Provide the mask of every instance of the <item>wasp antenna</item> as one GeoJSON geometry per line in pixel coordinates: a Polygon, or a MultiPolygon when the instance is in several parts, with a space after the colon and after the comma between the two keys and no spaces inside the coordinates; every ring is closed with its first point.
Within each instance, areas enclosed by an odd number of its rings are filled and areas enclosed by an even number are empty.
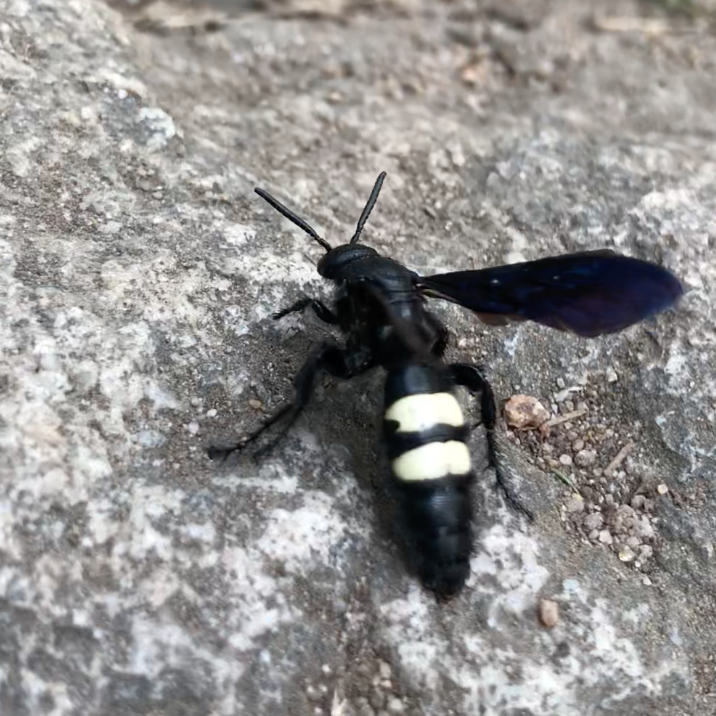
{"type": "Polygon", "coordinates": [[[304,220],[299,217],[292,211],[282,204],[270,194],[264,190],[259,188],[255,188],[255,193],[268,202],[271,206],[285,217],[298,226],[325,249],[328,253],[332,248],[326,240],[319,236],[317,232],[304,220]]]}
{"type": "Polygon", "coordinates": [[[369,198],[358,221],[355,233],[348,244],[353,244],[357,242],[361,234],[365,224],[371,213],[374,207],[382,187],[383,182],[386,176],[386,172],[382,171],[379,175],[372,190],[369,198]]]}

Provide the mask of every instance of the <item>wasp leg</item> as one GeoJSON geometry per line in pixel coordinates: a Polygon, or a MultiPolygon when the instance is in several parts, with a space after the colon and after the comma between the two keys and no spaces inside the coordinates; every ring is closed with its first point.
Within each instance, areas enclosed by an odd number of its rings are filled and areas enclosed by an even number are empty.
{"type": "Polygon", "coordinates": [[[309,297],[305,297],[296,302],[292,305],[273,314],[273,319],[278,320],[293,312],[301,312],[310,306],[318,318],[326,323],[333,325],[337,325],[339,321],[338,317],[326,306],[320,301],[309,297]]]}
{"type": "Polygon", "coordinates": [[[449,343],[449,331],[436,317],[429,313],[427,315],[428,321],[437,334],[437,338],[430,351],[432,356],[436,358],[441,359],[446,351],[449,343]]]}
{"type": "Polygon", "coordinates": [[[431,349],[431,354],[438,359],[442,358],[447,349],[449,341],[449,331],[445,326],[440,326],[438,338],[431,349]]]}
{"type": "Polygon", "coordinates": [[[499,461],[495,433],[497,414],[493,390],[489,383],[477,367],[468,364],[456,363],[449,366],[453,378],[455,383],[466,388],[474,393],[480,393],[481,422],[486,430],[488,462],[489,466],[495,470],[497,482],[507,501],[515,510],[525,515],[530,521],[534,521],[534,516],[527,508],[523,506],[513,491],[503,472],[499,461]]]}
{"type": "Polygon", "coordinates": [[[208,454],[211,459],[224,459],[234,452],[240,451],[250,444],[255,442],[263,433],[276,424],[281,422],[280,428],[276,436],[254,453],[254,457],[257,458],[273,449],[285,435],[307,405],[312,395],[316,376],[320,371],[324,371],[335,377],[349,379],[373,367],[373,362],[364,354],[341,348],[327,342],[311,353],[294,380],[295,396],[293,402],[282,407],[271,416],[255,431],[236,445],[230,448],[212,447],[208,448],[208,454]]]}

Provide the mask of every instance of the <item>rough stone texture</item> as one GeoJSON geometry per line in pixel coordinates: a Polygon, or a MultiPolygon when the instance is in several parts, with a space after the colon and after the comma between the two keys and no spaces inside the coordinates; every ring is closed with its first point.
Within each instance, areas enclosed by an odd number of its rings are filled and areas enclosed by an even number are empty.
{"type": "Polygon", "coordinates": [[[0,707],[3,716],[88,714],[221,715],[485,714],[491,716],[693,715],[716,711],[715,517],[716,419],[716,150],[714,142],[716,43],[710,34],[596,33],[591,13],[638,16],[643,7],[624,2],[513,2],[508,13],[497,3],[338,3],[342,20],[276,17],[270,12],[236,15],[219,33],[141,34],[122,14],[90,0],[3,0],[0,15],[0,707]],[[389,177],[364,239],[420,271],[451,270],[604,245],[662,261],[681,276],[690,290],[678,310],[621,335],[589,342],[530,326],[487,329],[453,306],[436,306],[458,335],[450,355],[486,363],[501,396],[522,392],[549,400],[557,377],[567,386],[587,375],[600,382],[606,423],[625,431],[640,422],[631,472],[670,486],[653,504],[659,536],[649,578],[559,519],[570,492],[552,476],[527,466],[516,444],[504,455],[538,521],[528,527],[501,506],[489,474],[480,477],[478,537],[469,588],[449,605],[437,604],[403,568],[379,486],[384,473],[378,444],[380,377],[323,386],[297,430],[267,461],[216,466],[204,456],[205,446],[243,434],[290,395],[291,379],[309,346],[326,332],[309,316],[274,325],[269,314],[304,290],[322,293],[314,265],[321,249],[250,194],[256,182],[283,198],[335,243],[348,236],[377,172],[389,177]],[[547,631],[537,621],[542,598],[558,603],[560,622],[547,631]]]}

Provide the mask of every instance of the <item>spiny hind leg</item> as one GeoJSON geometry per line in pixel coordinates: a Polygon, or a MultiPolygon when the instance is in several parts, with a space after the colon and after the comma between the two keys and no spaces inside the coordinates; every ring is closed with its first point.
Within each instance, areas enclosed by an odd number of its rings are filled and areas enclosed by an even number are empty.
{"type": "Polygon", "coordinates": [[[449,331],[435,316],[430,313],[426,313],[427,321],[436,333],[437,335],[436,339],[430,350],[431,354],[436,358],[441,359],[444,355],[447,349],[449,342],[449,331]]]}
{"type": "Polygon", "coordinates": [[[273,426],[279,424],[277,434],[253,454],[257,458],[273,449],[295,422],[309,402],[314,388],[315,378],[321,370],[339,378],[348,379],[368,370],[372,365],[365,355],[356,353],[329,343],[325,343],[310,354],[303,366],[294,379],[294,400],[277,411],[264,422],[258,429],[235,445],[229,448],[211,447],[207,451],[211,459],[223,459],[255,442],[263,434],[273,426]]]}
{"type": "Polygon", "coordinates": [[[473,365],[461,363],[450,364],[449,369],[456,384],[465,387],[473,393],[480,393],[481,423],[484,427],[486,432],[488,465],[495,470],[497,482],[507,501],[513,509],[525,515],[530,521],[534,521],[534,516],[518,499],[502,469],[498,454],[495,433],[497,414],[494,393],[490,384],[478,368],[473,365]]]}
{"type": "Polygon", "coordinates": [[[460,363],[456,363],[448,366],[455,383],[466,388],[471,392],[480,394],[480,406],[481,420],[474,426],[483,425],[489,431],[493,430],[496,424],[496,408],[493,390],[491,386],[480,370],[475,365],[460,363]]]}
{"type": "Polygon", "coordinates": [[[339,321],[338,316],[331,311],[325,304],[318,300],[308,297],[304,297],[288,307],[280,310],[273,314],[273,319],[278,320],[292,313],[303,312],[309,305],[319,319],[331,325],[338,325],[339,321]]]}
{"type": "Polygon", "coordinates": [[[447,349],[449,342],[449,331],[445,326],[440,326],[438,336],[436,341],[431,348],[431,354],[435,357],[439,359],[443,357],[447,349]]]}

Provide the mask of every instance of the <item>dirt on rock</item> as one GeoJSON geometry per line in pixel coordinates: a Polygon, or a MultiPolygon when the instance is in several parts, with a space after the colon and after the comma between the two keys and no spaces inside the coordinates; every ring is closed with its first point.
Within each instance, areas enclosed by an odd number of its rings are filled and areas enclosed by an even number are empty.
{"type": "MultiPolygon", "coordinates": [[[[516,0],[512,2],[300,0],[194,3],[3,0],[0,13],[0,710],[5,715],[330,716],[691,716],[716,713],[716,489],[716,132],[716,36],[709,4],[516,0]],[[421,273],[474,268],[602,247],[661,263],[680,276],[688,292],[676,309],[620,334],[589,341],[528,324],[488,328],[454,305],[432,304],[453,333],[449,358],[483,364],[500,400],[531,395],[550,413],[541,430],[499,429],[500,454],[520,499],[537,517],[531,525],[504,504],[490,470],[478,472],[475,552],[467,588],[450,603],[437,602],[406,569],[397,546],[379,436],[382,380],[378,373],[345,383],[326,379],[292,434],[263,461],[211,462],[205,448],[244,436],[291,396],[293,378],[309,349],[330,332],[309,314],[275,323],[270,315],[304,294],[331,297],[315,268],[321,249],[252,193],[260,185],[289,205],[334,244],[349,236],[379,171],[388,177],[362,240],[421,273]]],[[[477,429],[470,445],[479,466],[485,438],[477,429]]],[[[476,422],[478,408],[461,396],[476,422]]]]}

